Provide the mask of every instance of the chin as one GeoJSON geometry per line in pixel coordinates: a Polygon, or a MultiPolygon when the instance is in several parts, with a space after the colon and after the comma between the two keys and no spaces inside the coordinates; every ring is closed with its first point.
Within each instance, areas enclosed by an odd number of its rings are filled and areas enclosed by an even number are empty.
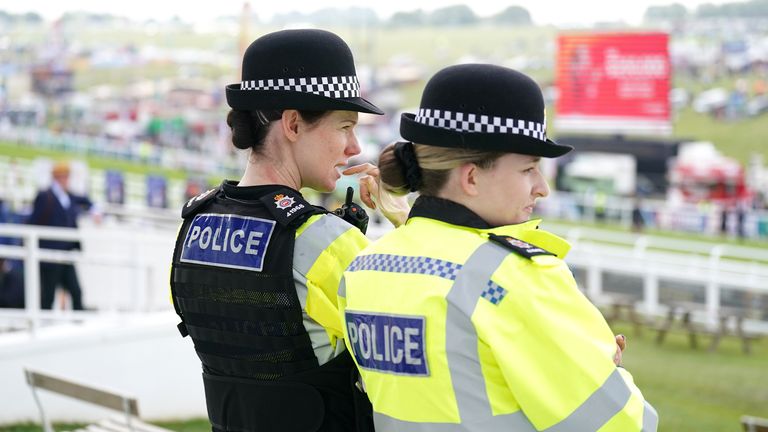
{"type": "Polygon", "coordinates": [[[336,187],[335,181],[334,183],[330,184],[331,185],[326,184],[318,185],[319,186],[312,188],[319,192],[325,193],[329,193],[334,191],[336,187]]]}

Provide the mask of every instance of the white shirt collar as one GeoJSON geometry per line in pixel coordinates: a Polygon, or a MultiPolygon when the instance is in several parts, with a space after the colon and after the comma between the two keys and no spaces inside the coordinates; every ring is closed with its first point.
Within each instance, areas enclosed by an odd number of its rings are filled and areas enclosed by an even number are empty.
{"type": "Polygon", "coordinates": [[[59,183],[54,180],[51,185],[51,189],[53,193],[56,197],[64,209],[68,209],[71,204],[71,200],[69,194],[63,189],[59,183]]]}

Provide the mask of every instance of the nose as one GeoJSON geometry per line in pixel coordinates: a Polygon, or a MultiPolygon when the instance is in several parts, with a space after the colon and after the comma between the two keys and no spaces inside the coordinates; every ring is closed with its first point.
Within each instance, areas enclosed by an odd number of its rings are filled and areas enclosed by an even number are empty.
{"type": "Polygon", "coordinates": [[[533,193],[535,197],[543,198],[549,195],[550,189],[546,180],[543,175],[539,172],[538,178],[533,188],[533,193]]]}
{"type": "Polygon", "coordinates": [[[357,155],[361,153],[361,147],[358,140],[356,136],[356,134],[352,134],[351,138],[347,146],[345,154],[350,157],[353,156],[357,155]]]}

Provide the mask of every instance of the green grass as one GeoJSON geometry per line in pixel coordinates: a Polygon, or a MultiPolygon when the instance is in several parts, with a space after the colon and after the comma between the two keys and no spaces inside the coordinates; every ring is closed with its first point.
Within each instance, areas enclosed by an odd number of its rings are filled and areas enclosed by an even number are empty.
{"type": "MultiPolygon", "coordinates": [[[[207,419],[199,418],[201,419],[176,420],[151,422],[152,424],[175,431],[182,432],[211,432],[211,426],[207,419]]],[[[0,432],[42,432],[42,428],[39,424],[33,423],[21,423],[12,425],[0,425],[0,432]]],[[[87,426],[87,424],[81,423],[54,423],[53,428],[57,431],[65,430],[65,431],[78,429],[87,426]]]]}
{"type": "Polygon", "coordinates": [[[768,114],[764,113],[760,116],[738,120],[718,120],[708,115],[697,113],[690,108],[686,108],[680,112],[674,123],[674,136],[711,141],[722,154],[733,158],[744,164],[748,163],[752,154],[760,154],[765,155],[768,148],[768,114]]]}
{"type": "MultiPolygon", "coordinates": [[[[689,347],[686,334],[679,329],[671,331],[662,345],[654,344],[655,333],[645,328],[642,337],[634,334],[626,322],[618,322],[613,327],[614,332],[628,335],[628,346],[624,356],[624,367],[632,373],[636,383],[646,398],[657,410],[660,418],[659,431],[690,432],[740,432],[739,419],[744,414],[768,418],[768,337],[753,343],[751,355],[741,353],[740,341],[734,337],[725,337],[716,352],[710,353],[705,349],[709,342],[708,338],[699,337],[699,349],[694,350],[689,347]]],[[[206,419],[190,419],[154,423],[172,430],[183,432],[206,432],[211,429],[206,419]]],[[[21,424],[0,426],[0,432],[39,432],[42,428],[33,424],[21,424]]],[[[57,430],[75,428],[67,425],[58,425],[57,430]]]]}
{"type": "Polygon", "coordinates": [[[13,143],[0,141],[0,155],[13,158],[28,159],[34,159],[39,157],[43,157],[57,160],[64,159],[83,158],[87,163],[90,168],[103,169],[114,169],[123,171],[128,173],[145,174],[159,174],[172,179],[185,179],[189,176],[188,173],[182,170],[172,169],[133,162],[114,159],[96,156],[91,156],[83,155],[61,150],[46,149],[31,147],[27,145],[21,145],[13,143]]]}
{"type": "Polygon", "coordinates": [[[692,431],[735,432],[741,430],[738,419],[745,414],[768,418],[768,345],[765,338],[753,343],[751,355],[742,354],[739,340],[734,337],[725,337],[715,353],[705,351],[710,339],[699,337],[699,349],[694,350],[689,347],[686,334],[680,331],[671,332],[661,346],[654,344],[655,333],[646,330],[642,337],[635,336],[625,323],[613,326],[614,332],[628,334],[628,347],[624,357],[624,365],[633,375],[636,383],[646,398],[657,410],[660,418],[659,431],[670,431],[681,432],[692,431]]]}

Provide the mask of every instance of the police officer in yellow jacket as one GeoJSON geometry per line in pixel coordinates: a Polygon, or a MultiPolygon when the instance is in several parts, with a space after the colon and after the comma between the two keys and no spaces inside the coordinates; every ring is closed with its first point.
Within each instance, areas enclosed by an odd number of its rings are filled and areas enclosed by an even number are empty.
{"type": "Polygon", "coordinates": [[[346,43],[333,33],[319,30],[286,30],[265,35],[252,43],[244,54],[241,83],[227,86],[226,94],[231,110],[227,118],[235,147],[248,151],[248,163],[241,181],[225,181],[221,186],[191,199],[182,209],[183,220],[173,258],[171,283],[174,305],[182,318],[181,333],[190,335],[202,364],[208,414],[214,431],[291,431],[302,432],[359,430],[360,416],[356,414],[353,381],[354,365],[342,342],[336,295],[342,271],[368,242],[362,231],[341,218],[305,201],[299,190],[306,186],[325,193],[333,190],[340,176],[339,169],[361,150],[354,133],[359,112],[383,114],[376,106],[361,98],[352,55],[346,43]]]}
{"type": "Polygon", "coordinates": [[[541,157],[559,157],[572,149],[546,138],[543,97],[535,82],[523,74],[500,66],[470,64],[446,67],[431,78],[424,91],[418,113],[402,115],[400,134],[411,142],[398,143],[383,150],[378,163],[382,190],[401,195],[413,190],[420,193],[405,224],[367,247],[347,268],[338,290],[346,343],[361,372],[362,382],[373,406],[376,431],[656,431],[657,412],[646,402],[627,371],[613,363],[617,342],[599,311],[582,295],[563,259],[570,248],[564,240],[537,228],[538,220],[529,220],[537,200],[550,192],[537,164],[541,157]]]}

